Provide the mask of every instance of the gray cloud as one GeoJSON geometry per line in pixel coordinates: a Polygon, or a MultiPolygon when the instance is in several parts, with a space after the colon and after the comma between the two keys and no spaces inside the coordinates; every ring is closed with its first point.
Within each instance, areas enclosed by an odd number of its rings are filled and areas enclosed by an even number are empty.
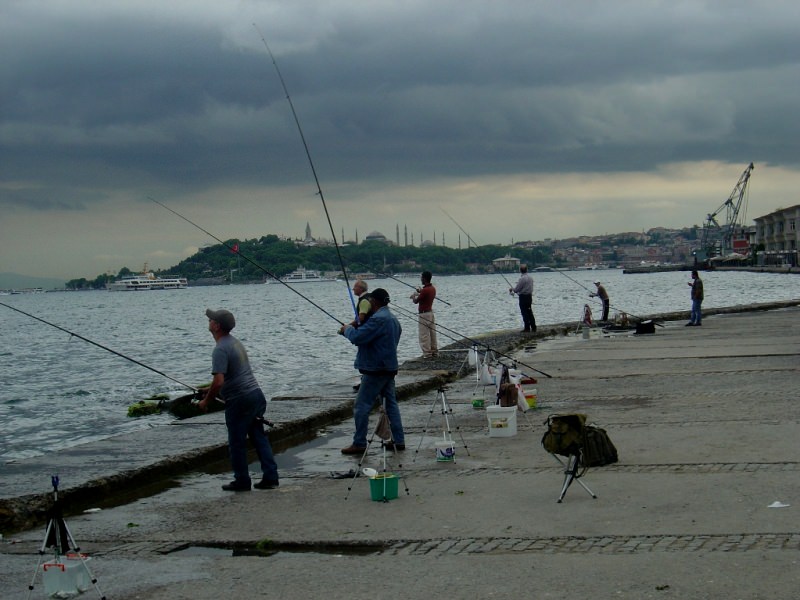
{"type": "Polygon", "coordinates": [[[263,31],[277,59],[319,172],[329,184],[398,182],[486,176],[650,172],[672,162],[713,161],[745,165],[752,159],[793,171],[798,168],[798,127],[795,115],[800,82],[800,20],[792,3],[705,2],[371,2],[115,3],[108,7],[76,0],[72,2],[5,2],[0,7],[0,205],[42,211],[49,208],[87,209],[122,193],[141,198],[155,190],[166,197],[188,196],[215,188],[308,185],[309,169],[292,115],[274,68],[253,23],[263,31]]]}

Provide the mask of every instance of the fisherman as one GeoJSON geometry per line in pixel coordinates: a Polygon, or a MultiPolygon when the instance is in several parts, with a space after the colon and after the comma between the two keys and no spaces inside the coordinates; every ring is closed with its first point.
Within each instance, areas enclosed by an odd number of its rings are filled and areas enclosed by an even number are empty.
{"type": "Polygon", "coordinates": [[[361,374],[361,383],[354,405],[354,415],[355,431],[351,445],[341,450],[341,454],[352,455],[365,453],[367,445],[367,434],[370,412],[378,399],[383,398],[385,405],[385,411],[391,426],[392,440],[383,444],[387,449],[400,451],[405,450],[404,432],[396,395],[395,379],[398,369],[397,348],[402,331],[401,325],[388,308],[390,297],[386,290],[379,288],[370,293],[372,313],[369,319],[361,326],[357,328],[351,325],[343,325],[338,332],[359,348],[353,365],[361,374]]]}
{"type": "Polygon", "coordinates": [[[212,382],[199,406],[205,412],[218,395],[225,401],[225,419],[228,432],[229,452],[235,479],[221,488],[226,491],[251,491],[251,483],[247,455],[247,438],[249,437],[258,454],[263,476],[261,481],[253,485],[257,489],[272,489],[279,486],[278,470],[269,440],[264,430],[264,415],[266,408],[266,399],[252,372],[246,351],[240,341],[230,334],[235,325],[235,319],[232,313],[224,309],[216,310],[206,309],[206,315],[209,319],[208,328],[217,343],[212,353],[212,382]]]}
{"type": "Polygon", "coordinates": [[[602,300],[603,312],[601,321],[606,322],[608,321],[609,314],[610,302],[609,296],[606,290],[602,284],[598,280],[594,283],[597,288],[597,292],[590,292],[590,297],[598,297],[602,300]]]}
{"type": "Polygon", "coordinates": [[[528,332],[536,332],[537,328],[532,309],[534,283],[531,277],[528,273],[527,265],[521,264],[519,268],[521,275],[517,283],[513,288],[509,288],[509,293],[518,295],[519,306],[524,325],[523,333],[528,332]]]}
{"type": "MultiPolygon", "coordinates": [[[[356,307],[357,317],[351,322],[351,326],[357,327],[363,324],[369,317],[372,309],[368,293],[368,285],[364,280],[358,279],[354,284],[352,289],[358,300],[356,307]]],[[[358,392],[361,383],[353,385],[353,391],[358,392]]]]}
{"type": "Polygon", "coordinates": [[[352,289],[358,300],[357,305],[357,316],[351,324],[352,326],[357,327],[364,323],[369,317],[371,310],[371,305],[368,294],[367,296],[368,285],[364,280],[360,279],[355,281],[352,289]]]}
{"type": "Polygon", "coordinates": [[[685,326],[701,326],[701,305],[704,298],[703,283],[699,275],[697,270],[693,270],[691,274],[693,281],[687,283],[691,288],[691,296],[692,304],[690,320],[685,326]]]}
{"type": "Polygon", "coordinates": [[[436,297],[436,288],[431,284],[432,275],[430,271],[424,271],[421,275],[422,288],[417,288],[410,297],[413,302],[418,305],[418,337],[420,346],[423,354],[423,358],[434,358],[438,356],[438,352],[437,337],[435,327],[435,320],[433,310],[433,303],[436,297]]]}

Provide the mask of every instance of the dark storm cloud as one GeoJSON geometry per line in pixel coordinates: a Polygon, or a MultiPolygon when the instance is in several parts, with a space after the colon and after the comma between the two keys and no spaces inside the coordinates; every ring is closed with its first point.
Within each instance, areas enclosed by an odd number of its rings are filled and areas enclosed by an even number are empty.
{"type": "MultiPolygon", "coordinates": [[[[398,4],[382,10],[331,3],[325,28],[303,32],[300,12],[275,4],[258,23],[272,45],[313,153],[327,178],[393,178],[495,173],[647,170],[663,162],[691,160],[748,161],[752,153],[774,164],[795,164],[798,158],[793,100],[799,90],[797,19],[780,3],[758,8],[739,3],[436,3],[405,10],[398,4]]],[[[13,13],[2,30],[2,125],[0,141],[5,173],[18,180],[48,179],[75,188],[89,177],[99,186],[180,186],[190,189],[231,182],[243,184],[284,183],[308,179],[307,164],[284,93],[259,36],[242,14],[235,37],[225,23],[196,19],[159,18],[148,12],[108,13],[76,10],[70,18],[13,13]]]]}

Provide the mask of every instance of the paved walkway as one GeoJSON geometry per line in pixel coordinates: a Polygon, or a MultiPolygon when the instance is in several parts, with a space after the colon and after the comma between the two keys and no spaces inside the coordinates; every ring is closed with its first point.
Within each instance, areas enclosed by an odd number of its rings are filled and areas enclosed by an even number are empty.
{"type": "MultiPolygon", "coordinates": [[[[434,389],[400,404],[407,433],[407,451],[386,457],[389,470],[402,474],[398,499],[386,503],[371,501],[368,479],[332,479],[329,472],[355,468],[359,460],[342,456],[338,449],[350,443],[352,421],[321,427],[316,438],[279,454],[281,488],[233,495],[219,489],[230,478],[226,466],[176,478],[173,486],[121,506],[69,517],[67,521],[107,598],[161,600],[238,598],[657,598],[794,599],[800,596],[800,493],[797,396],[800,367],[800,308],[711,316],[698,328],[684,328],[684,321],[669,322],[654,335],[576,336],[533,342],[516,353],[518,359],[553,376],[538,376],[539,409],[518,416],[516,437],[489,437],[485,411],[471,408],[473,399],[494,396],[470,375],[445,388],[456,445],[456,463],[435,461],[435,444],[443,435],[442,395],[434,389]],[[539,446],[547,414],[582,411],[608,431],[620,454],[619,464],[590,470],[584,480],[599,497],[593,499],[575,483],[561,504],[555,503],[563,477],[558,464],[539,446]]],[[[16,543],[2,545],[0,580],[3,598],[25,598],[45,531],[40,528],[13,536],[16,543]]],[[[383,455],[376,443],[362,465],[382,470],[383,455]]],[[[41,579],[37,577],[33,597],[43,597],[41,579]]]]}

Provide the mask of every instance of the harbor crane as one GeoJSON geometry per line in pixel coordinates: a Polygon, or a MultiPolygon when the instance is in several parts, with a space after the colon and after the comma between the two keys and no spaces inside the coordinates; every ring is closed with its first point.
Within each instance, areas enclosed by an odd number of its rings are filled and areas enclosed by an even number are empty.
{"type": "Polygon", "coordinates": [[[744,223],[746,214],[746,193],[750,176],[754,168],[752,161],[742,174],[730,195],[720,207],[712,213],[708,214],[703,226],[700,247],[695,253],[696,260],[700,262],[705,261],[715,256],[724,256],[733,252],[733,240],[737,233],[742,235],[746,227],[744,223]],[[718,217],[725,210],[725,222],[720,224],[718,217]],[[743,199],[745,207],[742,211],[743,199]]]}

